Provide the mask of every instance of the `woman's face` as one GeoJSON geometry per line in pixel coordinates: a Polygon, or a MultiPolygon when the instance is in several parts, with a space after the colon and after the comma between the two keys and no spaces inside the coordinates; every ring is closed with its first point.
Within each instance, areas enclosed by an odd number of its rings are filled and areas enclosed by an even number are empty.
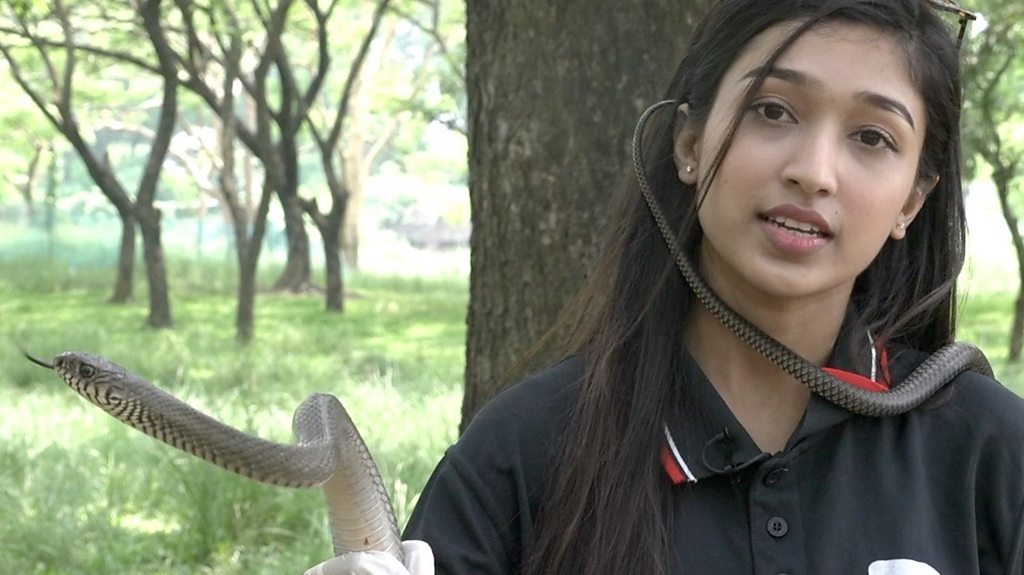
{"type": "MultiPolygon", "coordinates": [[[[779,58],[749,105],[698,214],[704,234],[699,263],[708,283],[723,299],[741,308],[762,303],[784,310],[786,304],[833,300],[845,306],[856,277],[868,266],[888,238],[901,239],[935,181],[918,179],[917,168],[927,126],[925,106],[911,80],[905,52],[891,35],[868,26],[846,23],[827,23],[808,30],[779,58]]],[[[707,120],[702,127],[684,123],[675,143],[680,178],[689,183],[703,182],[745,93],[765,61],[795,25],[776,25],[753,39],[725,74],[707,120]]]]}

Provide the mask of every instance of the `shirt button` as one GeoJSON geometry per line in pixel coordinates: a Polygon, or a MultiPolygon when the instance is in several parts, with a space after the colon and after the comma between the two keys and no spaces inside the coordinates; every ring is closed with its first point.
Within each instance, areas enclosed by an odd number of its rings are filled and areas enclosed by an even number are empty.
{"type": "Polygon", "coordinates": [[[788,524],[786,520],[780,517],[771,517],[767,523],[767,532],[773,537],[780,538],[786,535],[788,531],[788,524]]]}
{"type": "Polygon", "coordinates": [[[769,487],[775,485],[779,481],[786,470],[785,468],[775,468],[768,472],[764,477],[762,481],[764,485],[769,487]]]}

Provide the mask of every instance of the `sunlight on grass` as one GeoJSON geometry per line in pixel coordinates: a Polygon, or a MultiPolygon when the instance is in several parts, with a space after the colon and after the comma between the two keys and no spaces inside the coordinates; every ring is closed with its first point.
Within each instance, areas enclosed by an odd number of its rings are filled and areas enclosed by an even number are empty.
{"type": "Polygon", "coordinates": [[[130,514],[118,514],[112,519],[112,523],[116,526],[123,529],[133,531],[144,534],[170,533],[182,530],[181,524],[176,521],[165,518],[159,518],[143,513],[132,513],[130,514]]]}

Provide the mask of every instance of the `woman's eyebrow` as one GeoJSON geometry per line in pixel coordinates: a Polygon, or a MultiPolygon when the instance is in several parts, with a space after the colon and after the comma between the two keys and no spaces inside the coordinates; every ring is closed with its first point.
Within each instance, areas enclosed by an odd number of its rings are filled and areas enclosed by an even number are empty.
{"type": "MultiPolygon", "coordinates": [[[[759,66],[754,68],[744,75],[743,80],[754,79],[761,76],[773,78],[802,87],[811,88],[820,88],[825,84],[820,80],[811,76],[804,72],[790,68],[759,66]]],[[[879,93],[868,91],[861,91],[856,95],[857,99],[871,106],[894,113],[904,119],[912,129],[916,129],[913,117],[908,107],[898,100],[879,93]]]]}
{"type": "Polygon", "coordinates": [[[761,76],[774,78],[803,87],[810,87],[815,88],[823,86],[822,81],[811,76],[801,71],[789,68],[785,68],[774,66],[758,66],[749,71],[742,79],[754,79],[761,76]]]}
{"type": "Polygon", "coordinates": [[[915,125],[913,117],[907,106],[897,100],[878,93],[867,91],[862,91],[857,94],[857,98],[872,106],[895,113],[904,119],[914,131],[915,125]]]}

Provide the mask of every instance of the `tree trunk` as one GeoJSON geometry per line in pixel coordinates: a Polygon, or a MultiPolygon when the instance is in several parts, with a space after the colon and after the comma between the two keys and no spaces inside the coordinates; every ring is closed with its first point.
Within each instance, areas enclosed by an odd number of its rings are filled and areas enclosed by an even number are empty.
{"type": "MultiPolygon", "coordinates": [[[[652,0],[623,11],[621,3],[613,0],[523,0],[519,2],[468,2],[467,7],[467,73],[469,105],[469,180],[472,214],[471,265],[463,429],[482,405],[511,378],[522,356],[550,327],[569,297],[578,289],[597,250],[609,200],[626,174],[632,130],[642,110],[659,99],[687,44],[691,30],[709,2],[705,0],[652,0]]],[[[555,359],[562,350],[545,349],[524,369],[534,369],[555,359]]]]}
{"type": "Polygon", "coordinates": [[[321,141],[321,156],[328,188],[331,192],[331,207],[327,213],[321,213],[316,200],[300,200],[304,212],[311,218],[321,237],[324,252],[326,289],[326,311],[339,313],[344,311],[344,286],[342,258],[343,243],[340,245],[343,224],[349,203],[350,195],[338,174],[334,171],[332,161],[334,146],[321,141]]]}
{"type": "Polygon", "coordinates": [[[118,261],[117,271],[113,293],[109,301],[113,303],[124,303],[130,301],[133,297],[133,281],[135,258],[135,239],[136,231],[134,214],[129,211],[117,210],[121,219],[122,230],[118,261]]]}
{"type": "Polygon", "coordinates": [[[284,214],[285,230],[287,245],[287,257],[285,266],[280,275],[273,285],[273,289],[279,291],[303,292],[310,287],[312,276],[309,236],[305,228],[303,213],[296,189],[278,189],[278,196],[284,214]]]}
{"type": "MultiPolygon", "coordinates": [[[[341,228],[341,248],[345,263],[351,269],[359,269],[359,245],[360,233],[359,226],[367,177],[369,167],[364,156],[366,143],[364,138],[361,114],[363,110],[354,110],[350,115],[348,129],[349,133],[344,142],[344,148],[340,156],[342,168],[341,172],[344,186],[348,193],[344,219],[341,228]]],[[[352,98],[355,102],[361,98],[352,98]]]]}
{"type": "Polygon", "coordinates": [[[240,233],[236,228],[236,240],[238,244],[239,277],[238,296],[238,303],[236,317],[236,340],[245,344],[251,342],[254,330],[254,313],[256,294],[256,281],[259,258],[265,231],[270,202],[273,195],[269,185],[265,182],[253,221],[251,234],[247,238],[245,232],[240,233]]]}
{"type": "Polygon", "coordinates": [[[247,241],[245,247],[239,246],[238,251],[239,267],[238,300],[236,311],[236,340],[240,343],[246,344],[252,341],[254,330],[254,313],[256,290],[256,280],[257,264],[256,260],[248,255],[250,247],[247,241]]]}
{"type": "Polygon", "coordinates": [[[142,237],[146,272],[149,290],[149,314],[147,320],[147,325],[154,328],[160,328],[171,327],[173,323],[169,298],[165,260],[162,247],[161,228],[161,215],[159,210],[149,205],[140,207],[137,217],[142,237]]]}
{"type": "Polygon", "coordinates": [[[150,327],[158,328],[171,327],[172,321],[167,280],[166,265],[162,246],[161,227],[161,213],[154,205],[162,167],[168,153],[177,118],[178,71],[160,23],[161,0],[148,0],[139,6],[145,28],[157,53],[163,78],[163,95],[157,128],[152,139],[149,155],[139,183],[136,204],[136,215],[143,238],[144,259],[149,287],[149,314],[147,322],[150,327]]]}
{"type": "Polygon", "coordinates": [[[342,272],[341,249],[339,245],[340,225],[328,223],[327,229],[321,232],[323,247],[325,255],[326,299],[326,310],[339,313],[344,311],[344,277],[342,272]]]}

